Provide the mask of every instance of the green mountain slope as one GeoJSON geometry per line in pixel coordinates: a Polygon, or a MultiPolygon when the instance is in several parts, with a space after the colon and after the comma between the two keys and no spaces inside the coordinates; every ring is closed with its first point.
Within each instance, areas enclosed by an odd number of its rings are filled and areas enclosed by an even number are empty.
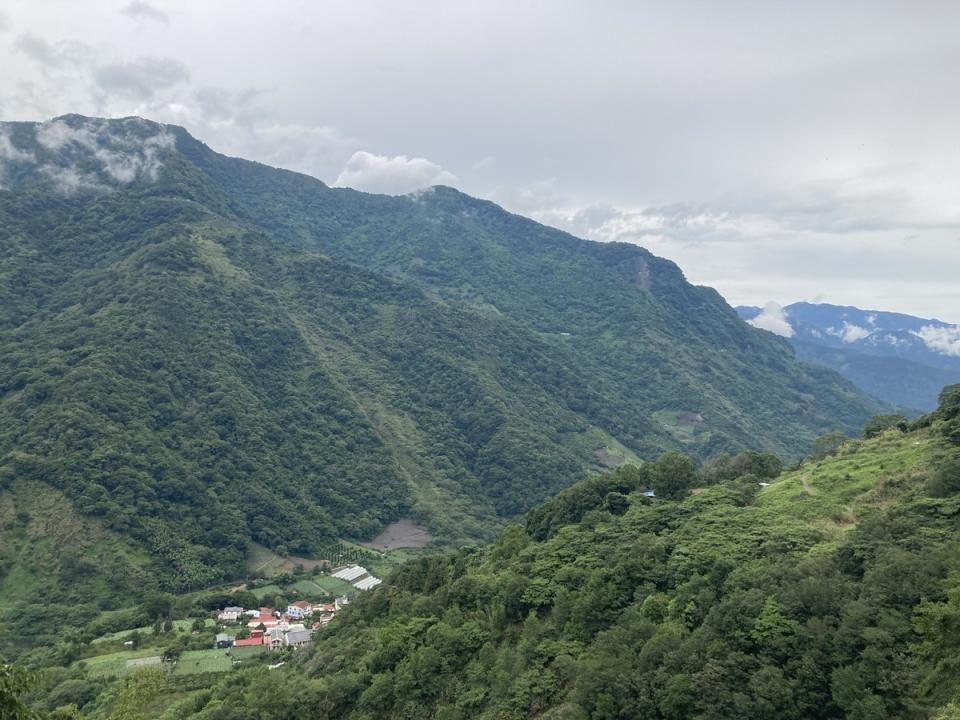
{"type": "Polygon", "coordinates": [[[351,718],[891,718],[954,717],[947,705],[960,700],[960,523],[960,386],[952,386],[936,415],[918,421],[909,433],[893,430],[869,440],[848,442],[835,456],[806,462],[763,487],[753,475],[699,490],[681,501],[647,499],[639,490],[658,479],[657,470],[626,468],[573,488],[528,517],[527,529],[510,527],[493,546],[408,562],[385,587],[363,597],[321,635],[312,653],[281,674],[228,681],[198,702],[184,701],[175,717],[213,719],[338,717],[351,718]],[[542,537],[540,520],[569,516],[542,537]]]}
{"type": "Polygon", "coordinates": [[[507,212],[492,203],[472,198],[450,188],[438,187],[403,197],[369,195],[346,189],[332,189],[311,178],[219,156],[197,142],[184,141],[181,151],[231,199],[236,212],[267,231],[349,262],[413,282],[440,299],[517,320],[573,354],[585,375],[608,386],[604,406],[596,410],[627,444],[642,451],[652,429],[682,441],[687,451],[704,457],[728,447],[762,447],[793,458],[804,453],[815,436],[835,428],[860,428],[865,405],[877,406],[848,383],[821,368],[797,363],[788,341],[744,326],[736,314],[713,289],[689,285],[675,265],[631,244],[588,242],[507,212]],[[676,427],[671,414],[701,415],[694,427],[676,427]]]}
{"type": "Polygon", "coordinates": [[[62,492],[82,515],[150,550],[146,575],[172,590],[200,586],[241,575],[248,541],[309,556],[337,537],[368,538],[392,519],[412,515],[449,543],[486,537],[501,524],[616,456],[652,459],[665,449],[683,448],[698,456],[749,446],[795,456],[826,429],[857,429],[876,406],[834,374],[797,363],[785,342],[742,324],[714,291],[687,285],[677,267],[633,246],[589,244],[445,188],[397,199],[328,188],[315,179],[216,154],[181,130],[136,119],[108,121],[69,116],[45,124],[10,123],[0,126],[8,145],[0,181],[0,490],[19,480],[62,492]]]}

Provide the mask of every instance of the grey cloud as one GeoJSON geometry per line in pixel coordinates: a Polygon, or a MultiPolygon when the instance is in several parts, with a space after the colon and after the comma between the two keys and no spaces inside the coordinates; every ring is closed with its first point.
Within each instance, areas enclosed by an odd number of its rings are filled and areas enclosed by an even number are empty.
{"type": "Polygon", "coordinates": [[[954,276],[960,261],[960,150],[955,141],[960,105],[950,69],[960,63],[960,4],[935,2],[921,13],[902,3],[860,4],[839,13],[822,1],[775,7],[745,0],[722,3],[611,3],[601,11],[586,3],[467,3],[450,10],[436,0],[400,5],[383,0],[354,5],[280,0],[236,8],[225,0],[170,4],[164,0],[119,0],[111,5],[141,24],[163,22],[136,9],[177,7],[177,33],[142,32],[132,40],[108,22],[94,23],[87,3],[58,3],[59,22],[98,52],[67,45],[45,31],[46,3],[20,3],[15,32],[30,28],[37,34],[0,45],[0,106],[9,117],[32,119],[74,112],[123,116],[132,112],[180,124],[219,151],[374,189],[395,193],[455,168],[462,189],[582,236],[639,243],[679,263],[690,279],[713,285],[735,302],[790,301],[820,293],[828,300],[960,319],[960,290],[954,276]],[[105,66],[134,63],[138,54],[176,58],[191,74],[177,83],[161,73],[156,82],[113,69],[94,74],[105,66]],[[220,35],[232,40],[212,53],[206,39],[220,35]],[[421,168],[394,159],[429,158],[421,168]]]}
{"type": "Polygon", "coordinates": [[[0,10],[0,33],[6,32],[11,29],[11,24],[9,20],[5,14],[0,10]]]}
{"type": "Polygon", "coordinates": [[[93,78],[97,86],[106,93],[136,100],[144,100],[152,98],[158,91],[175,86],[188,80],[190,76],[188,69],[182,63],[171,59],[151,57],[142,57],[134,60],[113,62],[99,66],[93,73],[93,78]]]}
{"type": "Polygon", "coordinates": [[[327,181],[336,177],[350,157],[362,144],[358,139],[346,136],[331,126],[279,122],[271,118],[268,109],[273,97],[266,91],[254,88],[238,90],[204,87],[197,90],[185,102],[143,102],[133,109],[133,114],[183,126],[220,152],[259,161],[274,166],[305,173],[327,181]]]}
{"type": "Polygon", "coordinates": [[[19,34],[13,43],[13,48],[46,70],[67,68],[78,63],[89,62],[94,55],[93,50],[85,43],[74,41],[61,41],[53,43],[31,32],[19,34]]]}
{"type": "Polygon", "coordinates": [[[96,192],[108,190],[108,187],[102,184],[96,175],[71,166],[63,167],[55,165],[45,165],[39,170],[54,186],[56,190],[65,195],[71,195],[81,192],[92,191],[96,192]]]}
{"type": "Polygon", "coordinates": [[[193,108],[195,116],[209,122],[227,122],[240,125],[249,125],[268,117],[269,113],[265,106],[269,104],[268,91],[258,88],[247,88],[240,90],[207,86],[202,86],[193,92],[193,108]]]}
{"type": "Polygon", "coordinates": [[[2,162],[17,163],[31,163],[35,161],[35,157],[32,152],[19,149],[14,145],[9,130],[0,122],[0,166],[2,162]]]}
{"type": "Polygon", "coordinates": [[[170,22],[168,15],[144,0],[132,0],[120,10],[121,14],[135,20],[144,20],[157,22],[166,25],[170,22]]]}
{"type": "Polygon", "coordinates": [[[91,151],[96,149],[98,144],[95,129],[99,124],[93,122],[87,123],[76,129],[63,120],[54,120],[40,124],[37,128],[35,134],[38,144],[51,151],[56,152],[71,144],[77,144],[91,151]]]}

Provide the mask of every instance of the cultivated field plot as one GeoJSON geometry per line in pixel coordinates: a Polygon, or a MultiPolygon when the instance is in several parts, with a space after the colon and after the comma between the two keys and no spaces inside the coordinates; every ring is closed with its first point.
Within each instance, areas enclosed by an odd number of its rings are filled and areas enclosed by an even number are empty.
{"type": "Polygon", "coordinates": [[[281,593],[283,589],[278,585],[273,584],[265,586],[251,589],[252,594],[259,600],[260,600],[269,595],[273,595],[281,593]]]}
{"type": "Polygon", "coordinates": [[[80,662],[85,664],[90,675],[97,677],[119,677],[129,672],[128,661],[135,660],[144,660],[149,657],[156,655],[156,651],[142,651],[124,651],[106,654],[84,659],[80,662]]]}
{"type": "Polygon", "coordinates": [[[231,657],[237,660],[244,660],[256,657],[265,654],[268,650],[264,647],[260,647],[253,646],[247,647],[231,648],[229,652],[231,657]]]}
{"type": "MultiPolygon", "coordinates": [[[[122,641],[126,640],[131,634],[137,632],[144,636],[150,635],[153,631],[153,626],[144,626],[136,628],[120,631],[104,635],[93,640],[91,644],[101,644],[122,641]]],[[[174,621],[174,630],[179,633],[190,632],[195,619],[181,619],[174,621]]],[[[216,627],[216,623],[213,619],[209,618],[204,620],[205,628],[212,628],[216,627]]]]}
{"type": "Polygon", "coordinates": [[[211,650],[187,651],[182,653],[173,670],[173,675],[185,675],[222,672],[230,671],[233,667],[231,659],[224,650],[209,649],[211,650]]]}
{"type": "Polygon", "coordinates": [[[294,583],[291,587],[302,595],[313,598],[314,597],[328,596],[329,592],[312,580],[306,579],[294,583]]]}
{"type": "Polygon", "coordinates": [[[328,575],[317,575],[312,581],[324,591],[335,596],[341,596],[349,592],[356,592],[352,585],[338,578],[334,578],[328,575]]]}

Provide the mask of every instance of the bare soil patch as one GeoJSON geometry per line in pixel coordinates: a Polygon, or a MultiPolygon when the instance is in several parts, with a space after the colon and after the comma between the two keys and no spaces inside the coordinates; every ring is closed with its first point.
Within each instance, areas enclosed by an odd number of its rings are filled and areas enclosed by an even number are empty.
{"type": "Polygon", "coordinates": [[[426,528],[407,518],[404,518],[390,524],[377,536],[371,540],[359,544],[380,551],[388,551],[403,548],[422,548],[429,544],[433,539],[426,528]]]}
{"type": "Polygon", "coordinates": [[[625,458],[609,453],[605,447],[600,447],[593,452],[601,464],[609,468],[617,468],[625,462],[625,458]]]}

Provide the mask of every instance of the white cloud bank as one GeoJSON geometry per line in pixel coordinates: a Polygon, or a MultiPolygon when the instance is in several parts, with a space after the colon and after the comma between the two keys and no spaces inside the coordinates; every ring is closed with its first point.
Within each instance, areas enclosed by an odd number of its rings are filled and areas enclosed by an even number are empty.
{"type": "Polygon", "coordinates": [[[393,157],[378,155],[365,151],[357,151],[351,156],[335,181],[334,186],[349,187],[367,192],[400,195],[435,185],[453,185],[459,182],[458,178],[435,163],[423,158],[411,158],[401,155],[393,157]]]}
{"type": "Polygon", "coordinates": [[[748,322],[755,327],[772,332],[783,337],[793,337],[794,331],[786,315],[784,308],[776,302],[771,301],[766,303],[761,313],[757,316],[748,322]]]}
{"type": "Polygon", "coordinates": [[[844,321],[842,328],[828,328],[827,333],[839,338],[846,343],[852,343],[865,338],[869,336],[872,331],[861,326],[844,321]]]}
{"type": "Polygon", "coordinates": [[[920,338],[926,344],[929,349],[944,355],[960,357],[960,325],[943,326],[926,325],[918,331],[912,331],[912,334],[920,338]]]}

